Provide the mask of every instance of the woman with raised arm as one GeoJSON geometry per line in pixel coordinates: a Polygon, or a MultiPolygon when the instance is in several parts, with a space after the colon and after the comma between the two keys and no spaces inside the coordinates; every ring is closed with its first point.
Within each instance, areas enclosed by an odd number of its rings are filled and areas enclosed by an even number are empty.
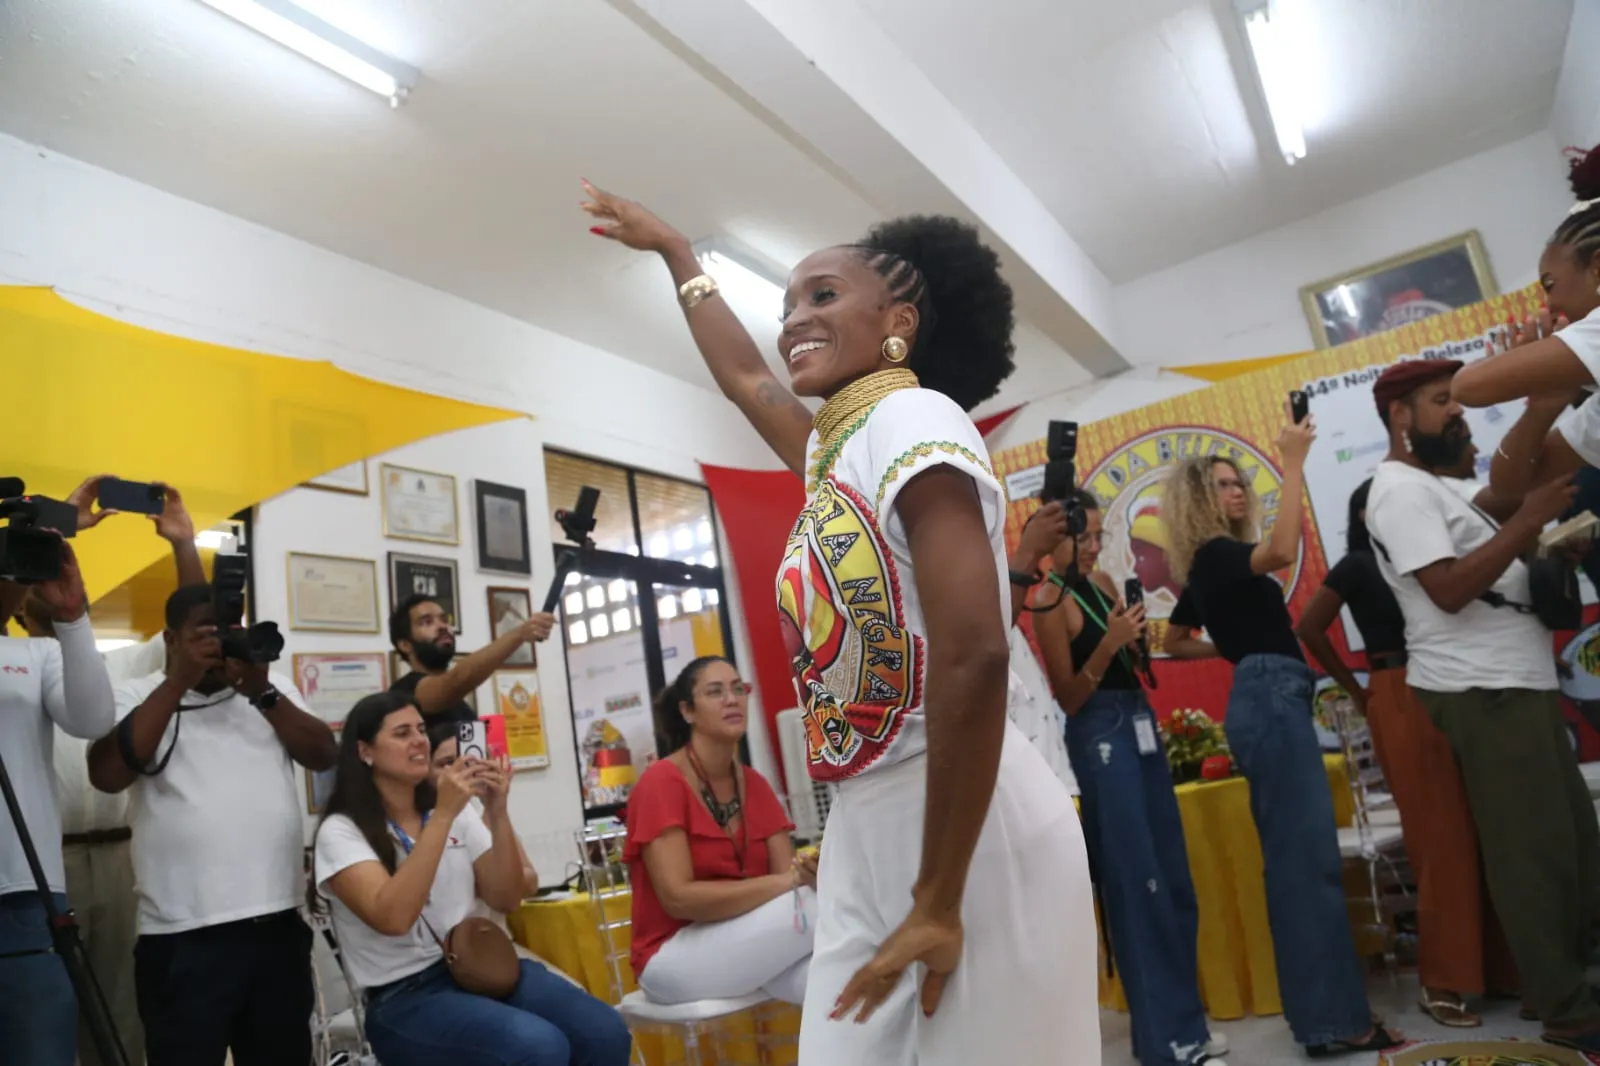
{"type": "Polygon", "coordinates": [[[665,259],[693,335],[715,378],[789,467],[804,476],[808,498],[779,568],[778,606],[805,717],[811,775],[838,785],[819,873],[819,915],[800,1035],[801,1066],[963,1066],[988,1061],[1034,1066],[1100,1061],[1092,901],[1080,824],[1065,788],[1007,719],[1009,583],[1004,545],[1005,497],[967,410],[993,394],[1012,368],[1012,298],[995,256],[968,225],[949,218],[906,218],[876,226],[861,242],[816,251],[793,270],[787,287],[780,344],[793,392],[826,400],[815,418],[775,378],[683,237],[638,205],[588,186],[595,234],[665,259]]]}
{"type": "Polygon", "coordinates": [[[1600,385],[1600,152],[1597,148],[1571,163],[1570,184],[1579,200],[1551,236],[1539,260],[1539,280],[1548,304],[1541,314],[1510,325],[1500,346],[1509,349],[1469,364],[1456,374],[1451,386],[1455,399],[1465,407],[1486,407],[1526,397],[1526,411],[1506,433],[1491,462],[1489,487],[1495,499],[1515,505],[1530,489],[1586,466],[1600,466],[1600,393],[1585,394],[1600,385]]]}
{"type": "Polygon", "coordinates": [[[1219,455],[1188,459],[1176,465],[1162,492],[1162,517],[1168,531],[1170,571],[1186,586],[1169,619],[1164,649],[1178,659],[1220,655],[1234,665],[1233,682],[1223,727],[1234,757],[1250,788],[1250,802],[1265,862],[1265,891],[1284,1012],[1295,1039],[1314,1058],[1383,1051],[1401,1042],[1372,1017],[1346,908],[1332,799],[1313,723],[1312,680],[1274,573],[1293,565],[1299,553],[1304,489],[1303,466],[1315,433],[1309,419],[1284,427],[1277,443],[1283,466],[1280,506],[1270,534],[1262,537],[1260,506],[1244,461],[1219,455]],[[1196,639],[1203,627],[1214,643],[1196,639]]]}

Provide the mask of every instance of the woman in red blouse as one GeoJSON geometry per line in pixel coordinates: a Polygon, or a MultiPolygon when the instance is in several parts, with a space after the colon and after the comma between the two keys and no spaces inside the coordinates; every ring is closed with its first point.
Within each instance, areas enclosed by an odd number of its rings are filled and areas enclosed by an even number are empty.
{"type": "Polygon", "coordinates": [[[640,987],[654,1001],[670,1004],[710,998],[735,998],[761,989],[777,1000],[799,1004],[803,998],[815,922],[815,862],[797,859],[789,834],[794,827],[770,785],[759,773],[738,763],[737,748],[746,731],[747,691],[732,664],[719,657],[703,657],[691,662],[655,702],[656,726],[672,753],[648,767],[628,800],[626,852],[632,891],[632,965],[640,987]]]}

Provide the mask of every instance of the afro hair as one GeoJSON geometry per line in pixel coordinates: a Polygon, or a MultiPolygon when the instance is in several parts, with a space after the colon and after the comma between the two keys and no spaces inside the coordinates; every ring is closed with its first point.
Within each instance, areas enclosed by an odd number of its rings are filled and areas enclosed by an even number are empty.
{"type": "Polygon", "coordinates": [[[907,216],[877,225],[855,247],[887,284],[891,298],[915,305],[920,321],[909,354],[909,367],[917,374],[922,386],[942,393],[968,411],[993,396],[1014,369],[1014,317],[1012,289],[1001,275],[998,254],[982,243],[975,226],[947,216],[907,216]]]}

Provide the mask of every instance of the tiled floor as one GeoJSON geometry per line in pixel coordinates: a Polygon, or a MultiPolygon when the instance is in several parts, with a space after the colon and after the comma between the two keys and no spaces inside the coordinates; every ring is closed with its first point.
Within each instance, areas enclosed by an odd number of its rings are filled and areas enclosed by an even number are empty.
{"type": "MultiPolygon", "coordinates": [[[[1418,986],[1414,974],[1401,974],[1396,988],[1385,976],[1373,979],[1369,984],[1369,998],[1375,1010],[1410,1039],[1464,1039],[1506,1037],[1537,1039],[1540,1033],[1539,1023],[1520,1021],[1518,1004],[1501,1002],[1482,1005],[1483,1027],[1467,1030],[1442,1028],[1418,1010],[1418,986]]],[[[1281,1016],[1213,1023],[1215,1032],[1226,1033],[1231,1047],[1224,1066],[1261,1066],[1308,1062],[1300,1048],[1294,1043],[1281,1016]]],[[[1128,1015],[1101,1011],[1103,1066],[1137,1066],[1129,1045],[1128,1015]]],[[[1335,1061],[1353,1066],[1376,1066],[1378,1054],[1346,1057],[1335,1061]]]]}

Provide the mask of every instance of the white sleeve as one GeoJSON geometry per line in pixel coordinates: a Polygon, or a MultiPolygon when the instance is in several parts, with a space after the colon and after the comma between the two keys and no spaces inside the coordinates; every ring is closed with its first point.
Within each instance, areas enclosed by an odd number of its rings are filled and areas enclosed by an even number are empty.
{"type": "Polygon", "coordinates": [[[1390,488],[1369,503],[1367,521],[1372,538],[1381,545],[1397,574],[1405,576],[1443,559],[1456,558],[1458,554],[1450,535],[1446,511],[1437,493],[1424,486],[1406,483],[1390,488]]]}
{"type": "Polygon", "coordinates": [[[1585,317],[1555,332],[1554,336],[1559,339],[1569,348],[1585,367],[1596,384],[1600,384],[1600,308],[1585,317]]]}
{"type": "Polygon", "coordinates": [[[913,389],[891,394],[881,402],[866,428],[871,476],[876,479],[874,509],[887,543],[898,553],[910,556],[903,523],[894,508],[899,492],[920,473],[938,465],[949,465],[969,475],[977,486],[990,539],[1003,535],[1006,516],[1005,493],[992,471],[986,447],[970,416],[948,397],[929,389],[913,389]]]}
{"type": "Polygon", "coordinates": [[[453,824],[453,828],[462,838],[467,849],[470,861],[475,862],[483,855],[492,849],[492,835],[477,811],[470,803],[457,818],[453,824]]]}
{"type": "Polygon", "coordinates": [[[73,622],[53,624],[56,640],[47,646],[43,674],[44,703],[48,714],[63,731],[80,739],[97,740],[111,731],[115,724],[115,705],[109,673],[96,648],[91,624],[87,615],[73,622]]]}
{"type": "Polygon", "coordinates": [[[1579,407],[1565,411],[1556,424],[1556,429],[1580,457],[1591,466],[1600,466],[1600,394],[1594,394],[1585,399],[1579,407]]]}
{"type": "Polygon", "coordinates": [[[314,844],[313,870],[318,891],[324,895],[327,881],[349,867],[368,861],[380,861],[378,856],[351,819],[344,815],[333,815],[326,819],[318,829],[314,844]]]}

